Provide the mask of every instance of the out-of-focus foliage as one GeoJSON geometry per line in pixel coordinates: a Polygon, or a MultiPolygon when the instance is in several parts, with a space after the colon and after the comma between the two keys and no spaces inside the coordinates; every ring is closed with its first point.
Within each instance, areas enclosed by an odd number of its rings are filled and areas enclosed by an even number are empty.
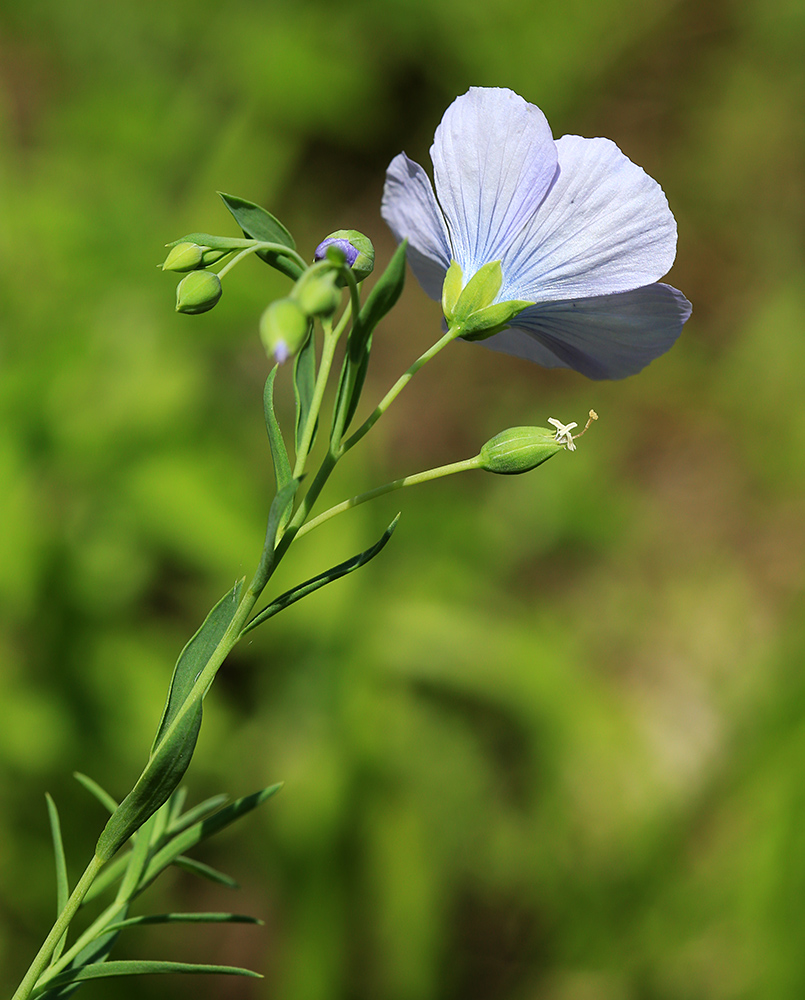
{"type": "MultiPolygon", "coordinates": [[[[267,205],[290,227],[306,255],[333,229],[354,226],[371,236],[383,265],[393,249],[378,214],[384,166],[400,148],[422,161],[442,110],[470,85],[508,85],[544,109],[557,134],[608,135],[663,184],[680,225],[680,252],[672,281],[694,301],[694,316],[674,351],[625,383],[596,384],[458,344],[421,373],[332,483],[333,500],[430,465],[466,457],[504,426],[581,418],[593,406],[602,417],[578,448],[521,479],[474,475],[394,496],[341,517],[302,541],[276,592],[371,544],[399,508],[404,515],[393,541],[372,565],[289,610],[253,635],[217,679],[189,780],[194,797],[224,788],[237,795],[282,778],[286,788],[261,815],[212,846],[209,861],[236,871],[246,887],[236,907],[266,917],[266,929],[158,930],[136,953],[247,965],[267,973],[265,984],[236,984],[238,995],[290,1000],[628,1000],[799,1000],[805,988],[805,636],[802,582],[805,547],[805,280],[805,7],[793,0],[498,0],[176,3],[31,0],[6,4],[0,16],[0,962],[5,986],[21,974],[52,916],[54,893],[43,792],[59,804],[73,880],[105,819],[69,774],[79,768],[121,796],[140,770],[177,653],[221,591],[255,564],[272,482],[260,407],[266,364],[255,330],[262,308],[288,284],[254,260],[226,279],[223,301],[209,316],[175,316],[173,279],[157,270],[164,244],[189,231],[235,232],[214,190],[231,191],[267,205]]],[[[366,395],[372,401],[439,333],[439,312],[412,283],[378,335],[366,395]]],[[[171,908],[229,909],[233,903],[177,877],[167,891],[171,908]]],[[[147,982],[150,996],[196,995],[198,983],[147,982]]],[[[203,982],[207,995],[232,995],[232,983],[203,982]]],[[[115,996],[141,996],[142,984],[122,984],[115,996]]]]}

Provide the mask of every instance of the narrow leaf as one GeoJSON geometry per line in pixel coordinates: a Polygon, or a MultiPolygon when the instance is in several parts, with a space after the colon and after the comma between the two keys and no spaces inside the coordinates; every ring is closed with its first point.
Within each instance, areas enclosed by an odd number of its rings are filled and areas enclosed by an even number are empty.
{"type": "MultiPolygon", "coordinates": [[[[316,377],[316,365],[315,338],[311,335],[297,355],[294,361],[293,380],[296,404],[295,446],[298,453],[307,424],[315,389],[316,377]]],[[[311,445],[315,435],[315,429],[314,434],[311,438],[311,445]]]]}
{"type": "Polygon", "coordinates": [[[138,892],[142,891],[159,873],[171,864],[183,853],[248,813],[271,797],[281,788],[281,784],[275,784],[249,796],[239,799],[210,816],[193,825],[176,836],[157,853],[150,861],[143,876],[138,892]]]}
{"type": "MultiPolygon", "coordinates": [[[[263,978],[258,973],[237,967],[148,960],[120,960],[88,965],[67,971],[54,978],[48,986],[48,991],[79,982],[97,979],[133,975],[181,973],[186,974],[212,974],[239,975],[256,978],[263,978]]],[[[34,990],[31,996],[33,1000],[43,995],[43,991],[34,990]]]]}
{"type": "MultiPolygon", "coordinates": [[[[277,243],[286,246],[293,251],[296,247],[295,241],[284,225],[265,209],[245,199],[219,192],[220,197],[247,237],[263,242],[277,243]]],[[[273,251],[257,251],[257,255],[266,262],[295,281],[299,278],[303,269],[292,259],[273,251]]]]}
{"type": "Polygon", "coordinates": [[[400,515],[398,514],[386,530],[380,540],[367,550],[284,593],[259,613],[244,627],[242,635],[251,630],[302,598],[328,584],[347,575],[370,561],[384,548],[396,528],[400,515]]]}
{"type": "Polygon", "coordinates": [[[218,795],[210,797],[171,821],[166,832],[169,837],[176,835],[195,823],[205,818],[219,809],[228,801],[229,796],[223,793],[218,795]]]}
{"type": "Polygon", "coordinates": [[[280,525],[287,523],[288,518],[295,495],[299,487],[301,480],[292,478],[275,496],[270,507],[267,521],[266,540],[266,552],[271,555],[276,544],[276,537],[280,525]]]}
{"type": "Polygon", "coordinates": [[[178,867],[190,873],[233,889],[239,888],[239,883],[232,877],[208,865],[193,859],[184,856],[180,856],[175,859],[174,864],[178,867]]]}
{"type": "Polygon", "coordinates": [[[167,818],[167,826],[170,830],[174,825],[180,819],[187,796],[187,789],[184,787],[178,787],[171,797],[169,812],[167,818]]]}
{"type": "MultiPolygon", "coordinates": [[[[333,430],[334,435],[343,435],[349,426],[357,408],[368,368],[372,339],[370,335],[364,346],[363,354],[357,362],[353,360],[350,351],[346,352],[341,370],[334,409],[333,430]],[[339,419],[342,410],[344,414],[343,420],[339,419]]],[[[334,447],[338,445],[338,441],[333,441],[334,447]]]]}
{"type": "MultiPolygon", "coordinates": [[[[60,986],[55,985],[81,968],[86,966],[97,965],[104,962],[117,940],[119,932],[115,931],[104,931],[101,935],[90,942],[75,956],[68,969],[50,978],[48,971],[40,978],[38,987],[32,992],[31,997],[47,996],[49,1000],[63,1000],[78,989],[78,984],[72,980],[64,985],[60,986]]],[[[124,918],[128,907],[121,910],[124,918]]]]}
{"type": "MultiPolygon", "coordinates": [[[[56,875],[56,909],[57,915],[61,913],[69,898],[69,886],[64,848],[58,811],[54,801],[50,795],[46,792],[46,800],[53,844],[56,875]]],[[[66,932],[60,940],[55,949],[51,958],[51,964],[58,960],[63,950],[66,939],[66,932]]]]}
{"type": "Polygon", "coordinates": [[[356,319],[349,337],[348,346],[353,361],[359,361],[368,339],[378,324],[397,302],[404,286],[407,241],[403,241],[396,250],[383,274],[371,290],[356,319]]]}
{"type": "Polygon", "coordinates": [[[96,782],[91,778],[80,772],[74,772],[73,775],[78,782],[86,789],[112,814],[118,808],[118,802],[96,782]]]}
{"type": "Polygon", "coordinates": [[[278,492],[291,480],[292,475],[286,447],[275,413],[273,397],[273,388],[278,366],[274,366],[266,381],[263,397],[265,421],[268,435],[273,464],[276,486],[278,492]]]}
{"type": "Polygon", "coordinates": [[[251,916],[224,912],[193,912],[189,913],[173,913],[150,915],[134,917],[108,926],[108,931],[118,931],[134,926],[173,923],[238,923],[262,925],[263,921],[251,916]]]}
{"type": "Polygon", "coordinates": [[[237,610],[239,597],[244,580],[240,580],[212,609],[198,630],[182,650],[174,670],[168,696],[161,720],[152,747],[152,754],[181,709],[195,682],[223,637],[237,610]]]}
{"type": "Polygon", "coordinates": [[[167,700],[154,742],[148,763],[133,788],[111,816],[96,845],[97,856],[108,860],[119,848],[172,794],[189,766],[198,736],[202,715],[201,697],[185,710],[185,705],[198,678],[224,636],[236,613],[242,584],[242,579],[212,609],[202,625],[184,648],[175,666],[167,700]]]}

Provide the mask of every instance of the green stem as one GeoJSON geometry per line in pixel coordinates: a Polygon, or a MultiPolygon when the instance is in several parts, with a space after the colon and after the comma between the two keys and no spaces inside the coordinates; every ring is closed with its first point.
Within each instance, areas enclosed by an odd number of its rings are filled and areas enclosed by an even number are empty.
{"type": "Polygon", "coordinates": [[[95,854],[72,892],[68,900],[16,991],[11,1000],[25,1000],[35,988],[37,981],[47,965],[57,944],[66,932],[85,895],[104,862],[95,854]]]}
{"type": "Polygon", "coordinates": [[[459,335],[459,328],[451,327],[430,349],[420,356],[398,380],[381,401],[373,412],[342,446],[341,454],[345,453],[361,440],[388,408],[411,379],[423,366],[459,335]]]}
{"type": "Polygon", "coordinates": [[[366,502],[404,487],[416,485],[454,474],[477,469],[481,467],[480,455],[473,458],[453,463],[398,479],[344,501],[328,509],[302,526],[296,533],[296,537],[301,537],[328,520],[333,517],[366,502]]]}
{"type": "Polygon", "coordinates": [[[261,250],[269,250],[288,257],[293,260],[304,269],[308,267],[307,263],[294,251],[280,244],[265,242],[255,242],[238,253],[229,261],[224,265],[218,273],[218,277],[221,278],[238,263],[247,256],[261,250]]]}
{"type": "Polygon", "coordinates": [[[331,328],[325,327],[325,333],[322,350],[322,356],[309,412],[293,470],[293,478],[300,478],[309,454],[313,435],[330,372],[340,331],[333,332],[331,328]]]}

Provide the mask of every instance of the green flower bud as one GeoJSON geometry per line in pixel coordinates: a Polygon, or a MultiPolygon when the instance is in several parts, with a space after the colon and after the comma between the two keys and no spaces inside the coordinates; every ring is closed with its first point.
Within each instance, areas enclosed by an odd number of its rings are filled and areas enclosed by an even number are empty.
{"type": "Polygon", "coordinates": [[[194,270],[202,265],[204,248],[195,243],[189,242],[182,242],[172,247],[162,266],[163,271],[185,272],[194,270]]]}
{"type": "Polygon", "coordinates": [[[188,314],[200,314],[213,308],[219,300],[222,294],[221,281],[216,273],[204,270],[196,270],[188,274],[177,286],[177,292],[176,311],[188,314]]]}
{"type": "Polygon", "coordinates": [[[260,320],[259,329],[261,339],[269,356],[274,358],[278,363],[282,363],[290,357],[295,355],[305,344],[310,334],[310,319],[294,298],[284,298],[271,303],[264,312],[260,320]]]}
{"type": "Polygon", "coordinates": [[[232,249],[214,249],[207,247],[202,247],[202,266],[207,267],[218,262],[225,257],[232,253],[232,249]]]}
{"type": "Polygon", "coordinates": [[[519,474],[532,470],[566,447],[557,438],[556,432],[547,428],[535,427],[514,427],[500,432],[482,447],[479,455],[482,469],[498,474],[519,474]]]}
{"type": "Polygon", "coordinates": [[[341,251],[357,282],[361,281],[373,272],[375,253],[371,240],[363,234],[355,230],[340,230],[331,234],[320,243],[314,254],[314,261],[320,261],[327,257],[328,248],[332,246],[341,251]]]}
{"type": "Polygon", "coordinates": [[[304,273],[297,282],[291,296],[297,301],[304,312],[310,317],[323,315],[328,316],[334,313],[341,299],[341,293],[337,285],[337,273],[332,270],[322,270],[318,268],[312,268],[304,273]]]}

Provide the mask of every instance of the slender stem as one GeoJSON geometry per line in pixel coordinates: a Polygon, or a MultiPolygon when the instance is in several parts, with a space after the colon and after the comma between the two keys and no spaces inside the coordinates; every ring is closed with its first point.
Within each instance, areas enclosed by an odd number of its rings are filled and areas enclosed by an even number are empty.
{"type": "Polygon", "coordinates": [[[459,335],[459,328],[452,327],[431,348],[419,357],[397,381],[383,398],[375,410],[342,446],[341,454],[345,453],[361,440],[388,408],[411,379],[423,366],[459,335]]]}
{"type": "Polygon", "coordinates": [[[306,262],[294,251],[289,248],[279,244],[258,241],[248,246],[238,253],[225,264],[218,273],[218,278],[222,277],[246,256],[261,250],[270,250],[294,260],[303,268],[307,267],[306,262]]]}
{"type": "Polygon", "coordinates": [[[480,455],[473,458],[453,463],[398,479],[344,501],[328,509],[302,526],[296,533],[296,537],[301,537],[328,520],[333,517],[366,502],[404,487],[416,485],[461,472],[474,470],[481,467],[480,455]]]}
{"type": "Polygon", "coordinates": [[[95,854],[78,882],[19,986],[11,1000],[23,1000],[29,996],[46,966],[57,944],[68,928],[92,882],[105,862],[95,854]]]}
{"type": "Polygon", "coordinates": [[[41,985],[44,985],[67,967],[70,963],[85,947],[104,933],[109,924],[115,920],[118,914],[126,908],[131,900],[125,899],[116,901],[108,906],[84,932],[80,935],[71,948],[62,955],[57,962],[50,966],[41,977],[41,985]]]}
{"type": "Polygon", "coordinates": [[[302,473],[309,454],[314,430],[329,377],[339,333],[325,327],[325,333],[322,350],[322,356],[310,408],[294,466],[293,477],[298,478],[302,473]]]}

